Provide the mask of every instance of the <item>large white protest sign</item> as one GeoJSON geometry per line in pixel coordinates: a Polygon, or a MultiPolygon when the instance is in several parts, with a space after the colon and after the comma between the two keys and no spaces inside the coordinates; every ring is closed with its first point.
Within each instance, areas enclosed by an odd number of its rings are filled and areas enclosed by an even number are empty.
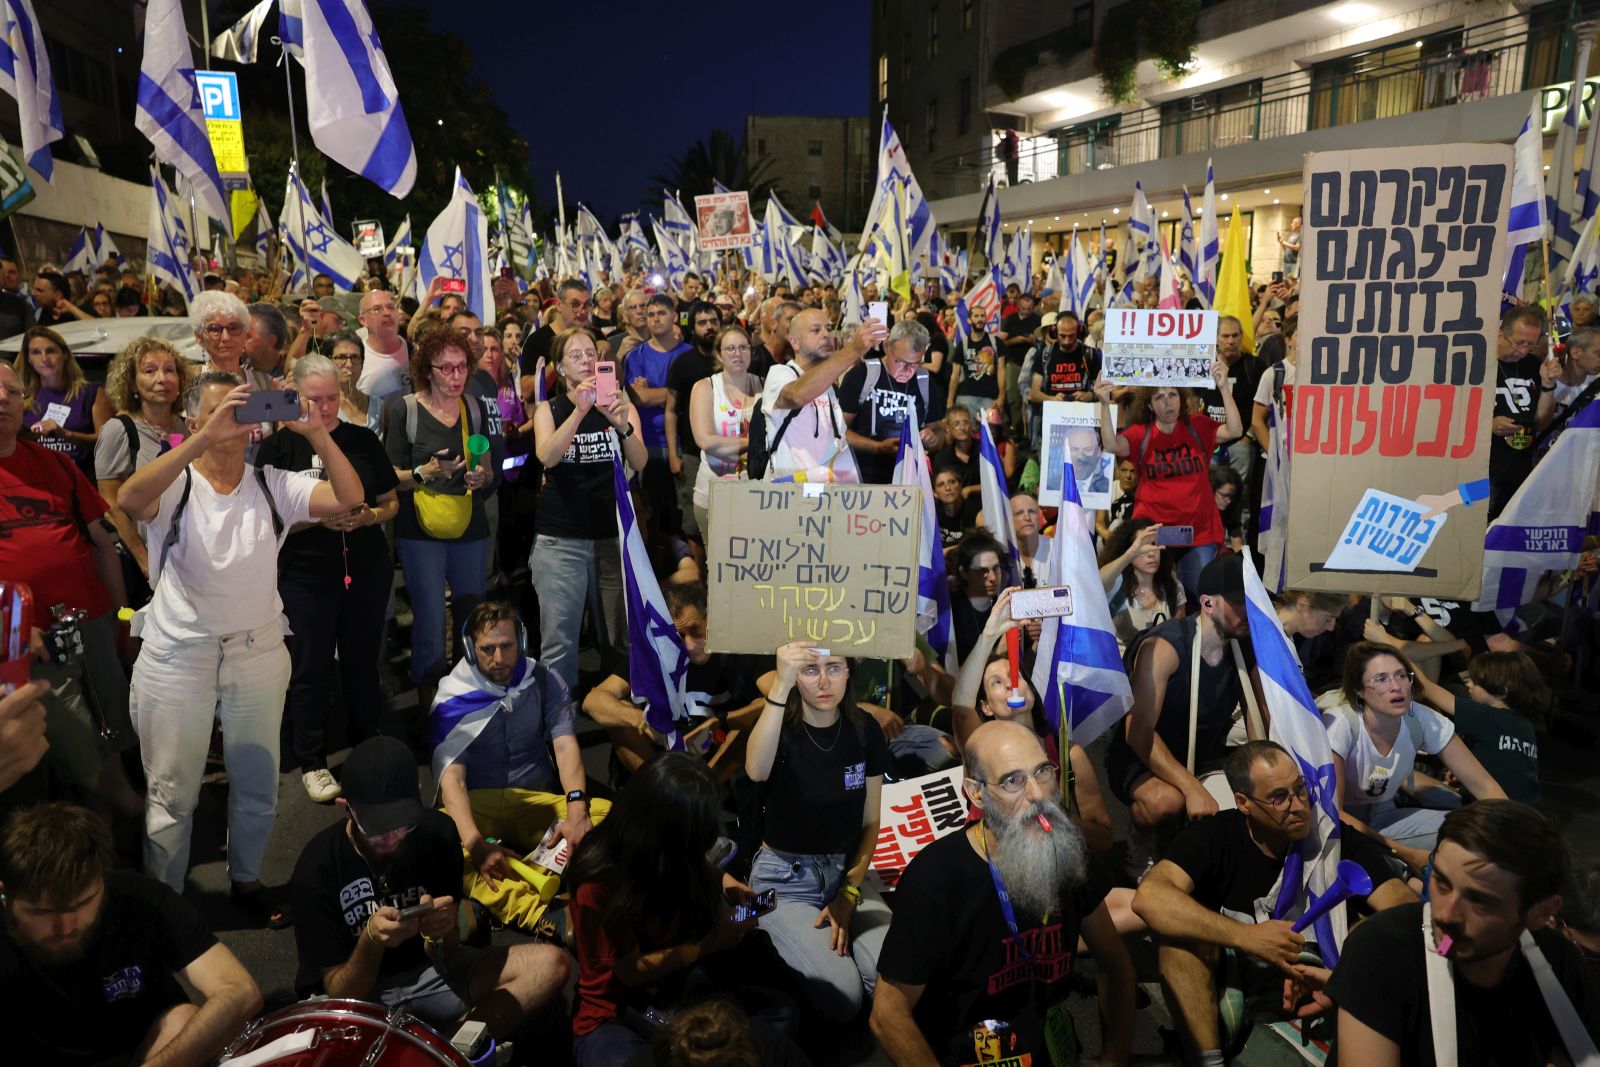
{"type": "Polygon", "coordinates": [[[911,780],[884,783],[881,793],[879,833],[868,876],[882,891],[892,890],[912,859],[932,842],[959,830],[967,823],[967,802],[961,791],[963,771],[959,766],[911,780]]]}
{"type": "Polygon", "coordinates": [[[1114,309],[1106,313],[1103,346],[1103,377],[1114,384],[1138,386],[1212,387],[1211,367],[1215,359],[1219,315],[1216,311],[1149,309],[1114,309]]]}
{"type": "Polygon", "coordinates": [[[748,247],[755,243],[747,191],[738,191],[695,196],[698,237],[701,249],[709,251],[748,247]]]}

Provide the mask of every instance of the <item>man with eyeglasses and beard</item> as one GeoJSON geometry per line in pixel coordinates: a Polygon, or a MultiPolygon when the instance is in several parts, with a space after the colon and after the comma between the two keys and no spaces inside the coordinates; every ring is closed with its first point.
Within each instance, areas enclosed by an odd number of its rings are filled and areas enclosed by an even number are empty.
{"type": "Polygon", "coordinates": [[[881,952],[871,1028],[896,1065],[963,1064],[992,1060],[1042,1065],[1076,1062],[1076,1041],[1065,999],[1080,934],[1097,962],[1105,1036],[1100,1063],[1125,1065],[1130,1055],[1134,1012],[1134,970],[1103,901],[1110,886],[1088,858],[1083,836],[1060,805],[1058,777],[1033,731],[1017,723],[992,720],[971,733],[964,755],[965,793],[982,818],[963,831],[928,845],[908,866],[897,887],[893,921],[881,952]]]}
{"type": "MultiPolygon", "coordinates": [[[[1159,967],[1170,1007],[1194,1063],[1221,1065],[1226,1052],[1238,1050],[1225,1041],[1219,1019],[1218,968],[1226,949],[1251,959],[1242,969],[1243,991],[1255,1013],[1277,1007],[1283,977],[1301,978],[1297,967],[1306,938],[1292,930],[1292,920],[1304,911],[1302,897],[1274,918],[1285,857],[1313,831],[1314,811],[1299,764],[1285,749],[1270,741],[1252,741],[1231,751],[1225,770],[1237,808],[1190,824],[1169,844],[1164,857],[1143,879],[1133,902],[1134,912],[1160,936],[1159,967]]],[[[1341,854],[1368,872],[1374,888],[1364,901],[1374,912],[1418,900],[1415,894],[1389,868],[1382,850],[1365,835],[1347,832],[1341,835],[1341,854]]],[[[1241,1040],[1248,1032],[1240,1027],[1233,1037],[1241,1040]]]]}
{"type": "Polygon", "coordinates": [[[526,1018],[559,996],[571,971],[566,954],[551,946],[534,944],[478,949],[460,944],[457,898],[462,888],[462,848],[451,817],[422,805],[414,760],[406,743],[393,737],[374,737],[359,744],[345,761],[338,805],[349,818],[320,832],[305,845],[290,882],[296,914],[297,992],[303,996],[316,993],[404,1006],[406,1011],[449,1036],[467,1018],[483,1022],[498,1041],[511,1037],[526,1018]]]}

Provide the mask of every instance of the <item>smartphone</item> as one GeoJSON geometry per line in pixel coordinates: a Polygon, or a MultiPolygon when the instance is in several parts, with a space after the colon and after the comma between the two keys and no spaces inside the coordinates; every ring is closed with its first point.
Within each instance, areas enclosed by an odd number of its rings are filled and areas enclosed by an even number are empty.
{"type": "Polygon", "coordinates": [[[608,408],[618,392],[617,372],[617,364],[613,361],[601,361],[596,363],[596,389],[595,406],[602,408],[608,408]]]}
{"type": "Polygon", "coordinates": [[[1280,270],[1276,271],[1273,271],[1271,275],[1271,281],[1275,284],[1281,284],[1284,279],[1284,272],[1280,270]]]}
{"type": "Polygon", "coordinates": [[[500,277],[511,281],[514,277],[514,272],[510,266],[501,267],[500,273],[500,277]]]}
{"type": "Polygon", "coordinates": [[[734,922],[743,922],[774,910],[776,905],[775,889],[770,889],[757,895],[752,903],[737,905],[731,915],[734,922]]]}
{"type": "Polygon", "coordinates": [[[1013,593],[1010,602],[1011,617],[1015,620],[1022,620],[1071,616],[1073,612],[1071,587],[1066,586],[1054,586],[1019,590],[1013,593]]]}
{"type": "Polygon", "coordinates": [[[875,319],[887,327],[888,323],[887,301],[874,301],[868,303],[865,316],[869,319],[875,319]]]}
{"type": "Polygon", "coordinates": [[[252,393],[235,411],[235,418],[239,424],[285,421],[298,421],[302,415],[298,391],[291,389],[261,390],[252,393]]]}
{"type": "Polygon", "coordinates": [[[1184,525],[1165,525],[1157,530],[1154,543],[1158,546],[1188,546],[1193,544],[1194,530],[1192,526],[1184,525]]]}
{"type": "Polygon", "coordinates": [[[440,288],[441,293],[464,293],[466,290],[466,283],[464,279],[454,278],[449,278],[442,281],[440,288]]]}
{"type": "Polygon", "coordinates": [[[509,471],[517,469],[524,465],[528,458],[529,452],[515,456],[507,457],[502,464],[503,471],[509,471]]]}
{"type": "Polygon", "coordinates": [[[423,916],[434,910],[434,905],[431,903],[422,903],[406,908],[400,910],[399,917],[401,921],[405,921],[423,916]]]}
{"type": "Polygon", "coordinates": [[[707,862],[719,869],[726,869],[738,853],[738,847],[736,842],[726,836],[719,836],[708,851],[706,855],[707,862]]]}

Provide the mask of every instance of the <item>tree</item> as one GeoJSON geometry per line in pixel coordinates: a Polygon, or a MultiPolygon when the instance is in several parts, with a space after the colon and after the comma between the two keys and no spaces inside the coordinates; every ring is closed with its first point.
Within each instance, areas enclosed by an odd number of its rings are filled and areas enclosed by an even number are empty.
{"type": "Polygon", "coordinates": [[[714,193],[714,181],[718,180],[731,191],[747,190],[752,205],[764,202],[767,195],[778,184],[769,159],[762,159],[750,168],[744,139],[735,137],[722,129],[714,129],[707,138],[696,142],[679,156],[667,159],[665,172],[652,178],[655,187],[647,190],[644,203],[657,203],[662,189],[678,192],[691,204],[693,196],[714,193]]]}

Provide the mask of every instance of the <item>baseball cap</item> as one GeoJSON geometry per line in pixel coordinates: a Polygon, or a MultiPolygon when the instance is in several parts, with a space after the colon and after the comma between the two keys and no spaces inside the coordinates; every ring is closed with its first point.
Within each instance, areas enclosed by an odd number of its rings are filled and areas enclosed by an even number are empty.
{"type": "Polygon", "coordinates": [[[371,837],[418,824],[425,809],[420,798],[417,767],[409,746],[398,738],[379,736],[364,741],[354,748],[343,766],[341,776],[342,795],[354,810],[363,832],[371,837]]]}
{"type": "Polygon", "coordinates": [[[1056,325],[1059,317],[1058,312],[1047,312],[1041,318],[1040,325],[1040,329],[1046,329],[1056,325]]]}
{"type": "Polygon", "coordinates": [[[1216,557],[1202,569],[1196,584],[1196,594],[1220,596],[1234,604],[1243,604],[1246,600],[1243,576],[1243,556],[1235,553],[1216,557]]]}

